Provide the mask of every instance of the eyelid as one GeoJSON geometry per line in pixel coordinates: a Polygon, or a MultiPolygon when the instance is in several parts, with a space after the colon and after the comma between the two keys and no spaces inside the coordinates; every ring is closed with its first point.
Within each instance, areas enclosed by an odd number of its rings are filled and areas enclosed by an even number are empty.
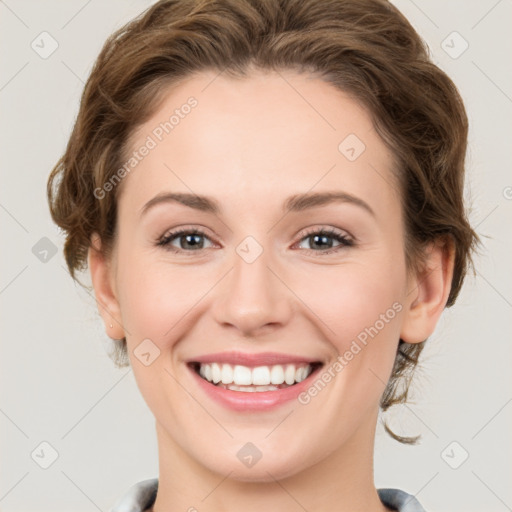
{"type": "Polygon", "coordinates": [[[210,235],[208,230],[202,226],[192,225],[186,225],[178,227],[169,229],[165,231],[163,235],[159,236],[156,241],[157,245],[165,245],[161,242],[167,239],[174,238],[184,234],[197,234],[209,239],[213,243],[217,243],[214,240],[215,236],[210,235]]]}
{"type": "Polygon", "coordinates": [[[299,232],[298,236],[300,237],[300,240],[306,236],[318,233],[324,233],[332,235],[344,236],[351,239],[351,240],[356,241],[355,237],[353,236],[346,230],[329,226],[316,225],[314,226],[305,228],[299,232]]]}
{"type": "MultiPolygon", "coordinates": [[[[300,242],[305,237],[312,234],[316,234],[320,232],[335,235],[344,235],[355,242],[356,238],[347,231],[339,228],[328,226],[317,225],[312,227],[303,228],[296,236],[300,242]]],[[[192,225],[186,225],[176,228],[172,228],[165,231],[163,235],[159,236],[156,241],[157,243],[168,236],[180,234],[183,232],[194,232],[205,236],[211,239],[211,237],[202,226],[192,225]]]]}
{"type": "MultiPolygon", "coordinates": [[[[326,255],[341,251],[342,249],[355,246],[357,241],[355,237],[345,230],[331,226],[316,225],[305,228],[297,235],[298,239],[293,243],[292,248],[296,246],[312,235],[326,235],[337,240],[340,245],[323,250],[305,249],[301,249],[309,254],[313,253],[319,256],[326,255]]],[[[202,248],[190,251],[172,247],[171,242],[183,235],[193,234],[201,236],[207,239],[214,245],[220,245],[207,232],[206,228],[188,225],[183,226],[167,230],[162,236],[157,239],[156,244],[176,254],[180,254],[189,253],[190,256],[202,252],[206,249],[211,249],[211,247],[202,248]]]]}
{"type": "Polygon", "coordinates": [[[356,246],[356,239],[348,232],[344,230],[330,226],[315,226],[313,227],[309,227],[299,233],[298,240],[293,246],[294,247],[306,240],[309,236],[316,235],[326,235],[331,238],[337,239],[339,245],[323,250],[316,251],[312,249],[303,249],[308,254],[312,253],[321,256],[326,256],[333,253],[338,253],[347,248],[356,246]]]}

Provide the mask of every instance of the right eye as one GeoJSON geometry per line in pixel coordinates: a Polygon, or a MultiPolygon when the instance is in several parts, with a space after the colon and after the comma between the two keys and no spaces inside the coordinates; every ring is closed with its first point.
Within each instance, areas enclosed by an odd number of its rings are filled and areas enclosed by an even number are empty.
{"type": "Polygon", "coordinates": [[[204,243],[201,239],[209,239],[205,233],[197,228],[191,229],[178,229],[167,233],[161,237],[157,244],[174,253],[191,252],[196,252],[203,249],[204,243]],[[178,241],[179,247],[172,245],[174,241],[178,241]]]}

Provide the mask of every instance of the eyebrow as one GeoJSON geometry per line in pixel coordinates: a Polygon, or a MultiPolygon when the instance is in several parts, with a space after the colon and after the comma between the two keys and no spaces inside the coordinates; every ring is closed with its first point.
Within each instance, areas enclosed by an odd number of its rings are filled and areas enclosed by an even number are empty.
{"type": "MultiPolygon", "coordinates": [[[[304,211],[312,208],[319,207],[334,203],[347,203],[355,205],[363,209],[375,218],[375,213],[369,205],[361,199],[348,193],[339,191],[340,192],[323,192],[298,194],[291,196],[284,202],[283,211],[296,212],[304,211]]],[[[142,216],[150,209],[156,205],[164,203],[178,203],[196,210],[217,215],[222,209],[219,202],[210,197],[186,193],[176,193],[167,192],[161,193],[154,197],[145,204],[140,212],[142,216]]]]}

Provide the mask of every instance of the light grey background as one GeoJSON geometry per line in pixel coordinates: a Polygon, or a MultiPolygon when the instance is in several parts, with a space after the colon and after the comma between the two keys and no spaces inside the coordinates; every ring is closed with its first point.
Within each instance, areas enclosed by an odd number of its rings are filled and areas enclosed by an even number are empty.
{"type": "MultiPolygon", "coordinates": [[[[0,361],[0,418],[1,440],[0,507],[1,511],[106,511],[134,482],[159,475],[153,417],[140,396],[130,369],[116,369],[106,354],[108,343],[92,296],[73,283],[66,270],[62,254],[63,238],[50,219],[45,196],[47,176],[63,151],[78,108],[79,97],[94,60],[107,36],[151,4],[149,0],[101,2],[97,0],[39,1],[0,1],[0,60],[1,158],[0,220],[2,240],[0,286],[2,350],[0,361]],[[40,40],[45,30],[59,43],[55,53],[44,59],[30,47],[34,40],[41,52],[50,49],[50,39],[40,40]],[[56,256],[45,252],[52,242],[58,249],[56,256]],[[40,466],[51,462],[53,449],[59,456],[46,470],[40,466]]],[[[457,304],[446,312],[428,345],[414,385],[413,402],[387,415],[393,426],[403,434],[423,434],[420,446],[401,446],[379,429],[376,442],[375,475],[377,487],[398,487],[416,495],[428,511],[512,511],[511,473],[512,445],[511,327],[512,287],[510,267],[512,190],[510,142],[512,118],[511,26],[512,4],[511,0],[436,0],[424,1],[398,0],[394,1],[428,43],[436,63],[454,79],[465,101],[471,125],[468,159],[468,198],[472,206],[470,218],[484,240],[485,250],[477,260],[477,277],[469,276],[457,304]],[[460,56],[465,40],[470,46],[460,56]]]]}

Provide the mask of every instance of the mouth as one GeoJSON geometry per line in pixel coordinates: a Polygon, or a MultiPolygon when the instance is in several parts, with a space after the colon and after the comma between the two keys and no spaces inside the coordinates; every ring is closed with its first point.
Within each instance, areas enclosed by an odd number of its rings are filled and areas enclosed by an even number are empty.
{"type": "Polygon", "coordinates": [[[257,393],[275,392],[296,386],[307,379],[323,365],[320,361],[307,363],[301,362],[295,363],[249,366],[219,362],[191,362],[187,365],[204,381],[218,388],[236,392],[257,393]]]}

